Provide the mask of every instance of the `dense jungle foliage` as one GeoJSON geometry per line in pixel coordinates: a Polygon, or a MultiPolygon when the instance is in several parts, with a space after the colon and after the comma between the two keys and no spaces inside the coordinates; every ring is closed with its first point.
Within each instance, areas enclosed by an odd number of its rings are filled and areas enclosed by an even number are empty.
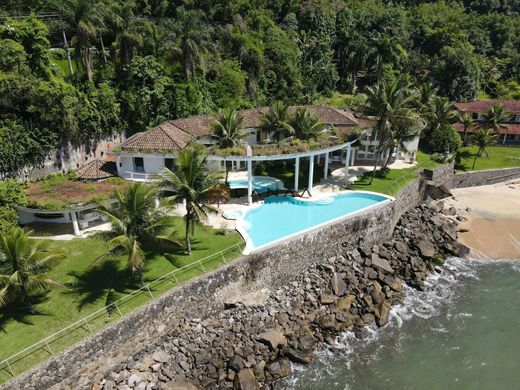
{"type": "Polygon", "coordinates": [[[14,172],[27,163],[40,161],[47,152],[64,142],[87,143],[114,132],[123,131],[131,134],[168,119],[211,112],[226,107],[242,108],[266,105],[278,99],[290,104],[313,103],[338,93],[356,96],[380,81],[404,75],[417,86],[429,81],[438,87],[438,93],[452,100],[463,101],[479,97],[520,98],[520,0],[408,1],[358,0],[144,0],[1,0],[0,5],[0,172],[14,172]],[[71,49],[71,75],[64,45],[64,35],[71,49]]]}

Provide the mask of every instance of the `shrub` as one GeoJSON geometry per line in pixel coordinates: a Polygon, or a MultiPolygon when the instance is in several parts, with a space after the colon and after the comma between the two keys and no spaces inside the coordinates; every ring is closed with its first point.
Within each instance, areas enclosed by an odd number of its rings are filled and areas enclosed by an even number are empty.
{"type": "Polygon", "coordinates": [[[445,152],[453,153],[457,152],[460,147],[461,147],[462,143],[460,136],[452,126],[443,126],[429,135],[426,140],[431,151],[435,153],[447,153],[445,152]]]}
{"type": "Polygon", "coordinates": [[[446,162],[446,157],[443,155],[439,153],[433,153],[435,154],[431,155],[431,160],[437,163],[442,163],[446,162]]]}

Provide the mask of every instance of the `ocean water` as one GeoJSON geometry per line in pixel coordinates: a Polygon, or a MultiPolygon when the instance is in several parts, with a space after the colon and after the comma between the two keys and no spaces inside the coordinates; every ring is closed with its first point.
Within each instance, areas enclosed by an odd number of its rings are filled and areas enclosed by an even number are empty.
{"type": "Polygon", "coordinates": [[[290,389],[426,389],[430,390],[439,389],[520,389],[520,262],[502,261],[481,261],[450,259],[445,264],[441,273],[428,277],[429,289],[423,293],[407,288],[403,304],[395,307],[392,311],[389,323],[381,329],[370,328],[368,337],[357,340],[351,332],[341,336],[335,345],[321,349],[310,366],[293,366],[295,373],[290,379],[290,389]]]}

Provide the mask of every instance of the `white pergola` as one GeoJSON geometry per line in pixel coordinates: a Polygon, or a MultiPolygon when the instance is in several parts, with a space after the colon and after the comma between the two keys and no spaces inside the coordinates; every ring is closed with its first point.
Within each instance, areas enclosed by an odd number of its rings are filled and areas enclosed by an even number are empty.
{"type": "Polygon", "coordinates": [[[270,155],[252,155],[250,147],[246,156],[222,156],[212,155],[207,157],[207,160],[225,162],[229,161],[233,162],[242,161],[247,163],[248,195],[248,201],[251,206],[252,202],[253,182],[253,172],[252,165],[254,161],[260,162],[265,161],[270,161],[295,159],[295,168],[294,189],[298,191],[299,185],[300,158],[309,158],[309,165],[308,184],[307,189],[312,196],[314,169],[314,161],[317,156],[319,162],[322,155],[325,159],[324,170],[324,178],[328,178],[328,172],[330,153],[338,151],[342,151],[346,149],[345,170],[344,171],[345,183],[348,183],[349,167],[352,163],[354,156],[352,152],[352,146],[357,140],[322,149],[290,154],[270,155]]]}

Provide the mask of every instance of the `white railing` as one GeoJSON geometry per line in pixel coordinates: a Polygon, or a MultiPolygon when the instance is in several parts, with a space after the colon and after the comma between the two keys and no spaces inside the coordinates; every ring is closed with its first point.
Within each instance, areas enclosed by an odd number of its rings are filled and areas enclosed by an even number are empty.
{"type": "MultiPolygon", "coordinates": [[[[14,378],[16,375],[11,365],[20,361],[37,351],[44,350],[52,356],[54,356],[54,352],[50,345],[64,335],[73,331],[86,328],[89,333],[93,333],[88,321],[102,314],[111,313],[114,309],[122,318],[123,316],[120,307],[124,301],[141,293],[147,293],[154,301],[158,296],[154,297],[151,288],[167,280],[174,281],[178,286],[180,283],[176,275],[188,269],[200,266],[203,272],[207,272],[203,265],[210,260],[219,259],[227,265],[229,259],[226,259],[225,254],[235,251],[236,249],[243,250],[244,243],[240,242],[227,248],[195,261],[182,267],[176,269],[158,278],[138,289],[103,307],[60,330],[33,344],[1,361],[0,362],[0,370],[7,370],[14,378]]],[[[162,293],[169,291],[165,289],[162,293]]]]}
{"type": "Polygon", "coordinates": [[[152,174],[138,172],[128,171],[119,171],[119,176],[123,178],[128,180],[139,181],[149,181],[153,179],[154,175],[152,174]]]}

